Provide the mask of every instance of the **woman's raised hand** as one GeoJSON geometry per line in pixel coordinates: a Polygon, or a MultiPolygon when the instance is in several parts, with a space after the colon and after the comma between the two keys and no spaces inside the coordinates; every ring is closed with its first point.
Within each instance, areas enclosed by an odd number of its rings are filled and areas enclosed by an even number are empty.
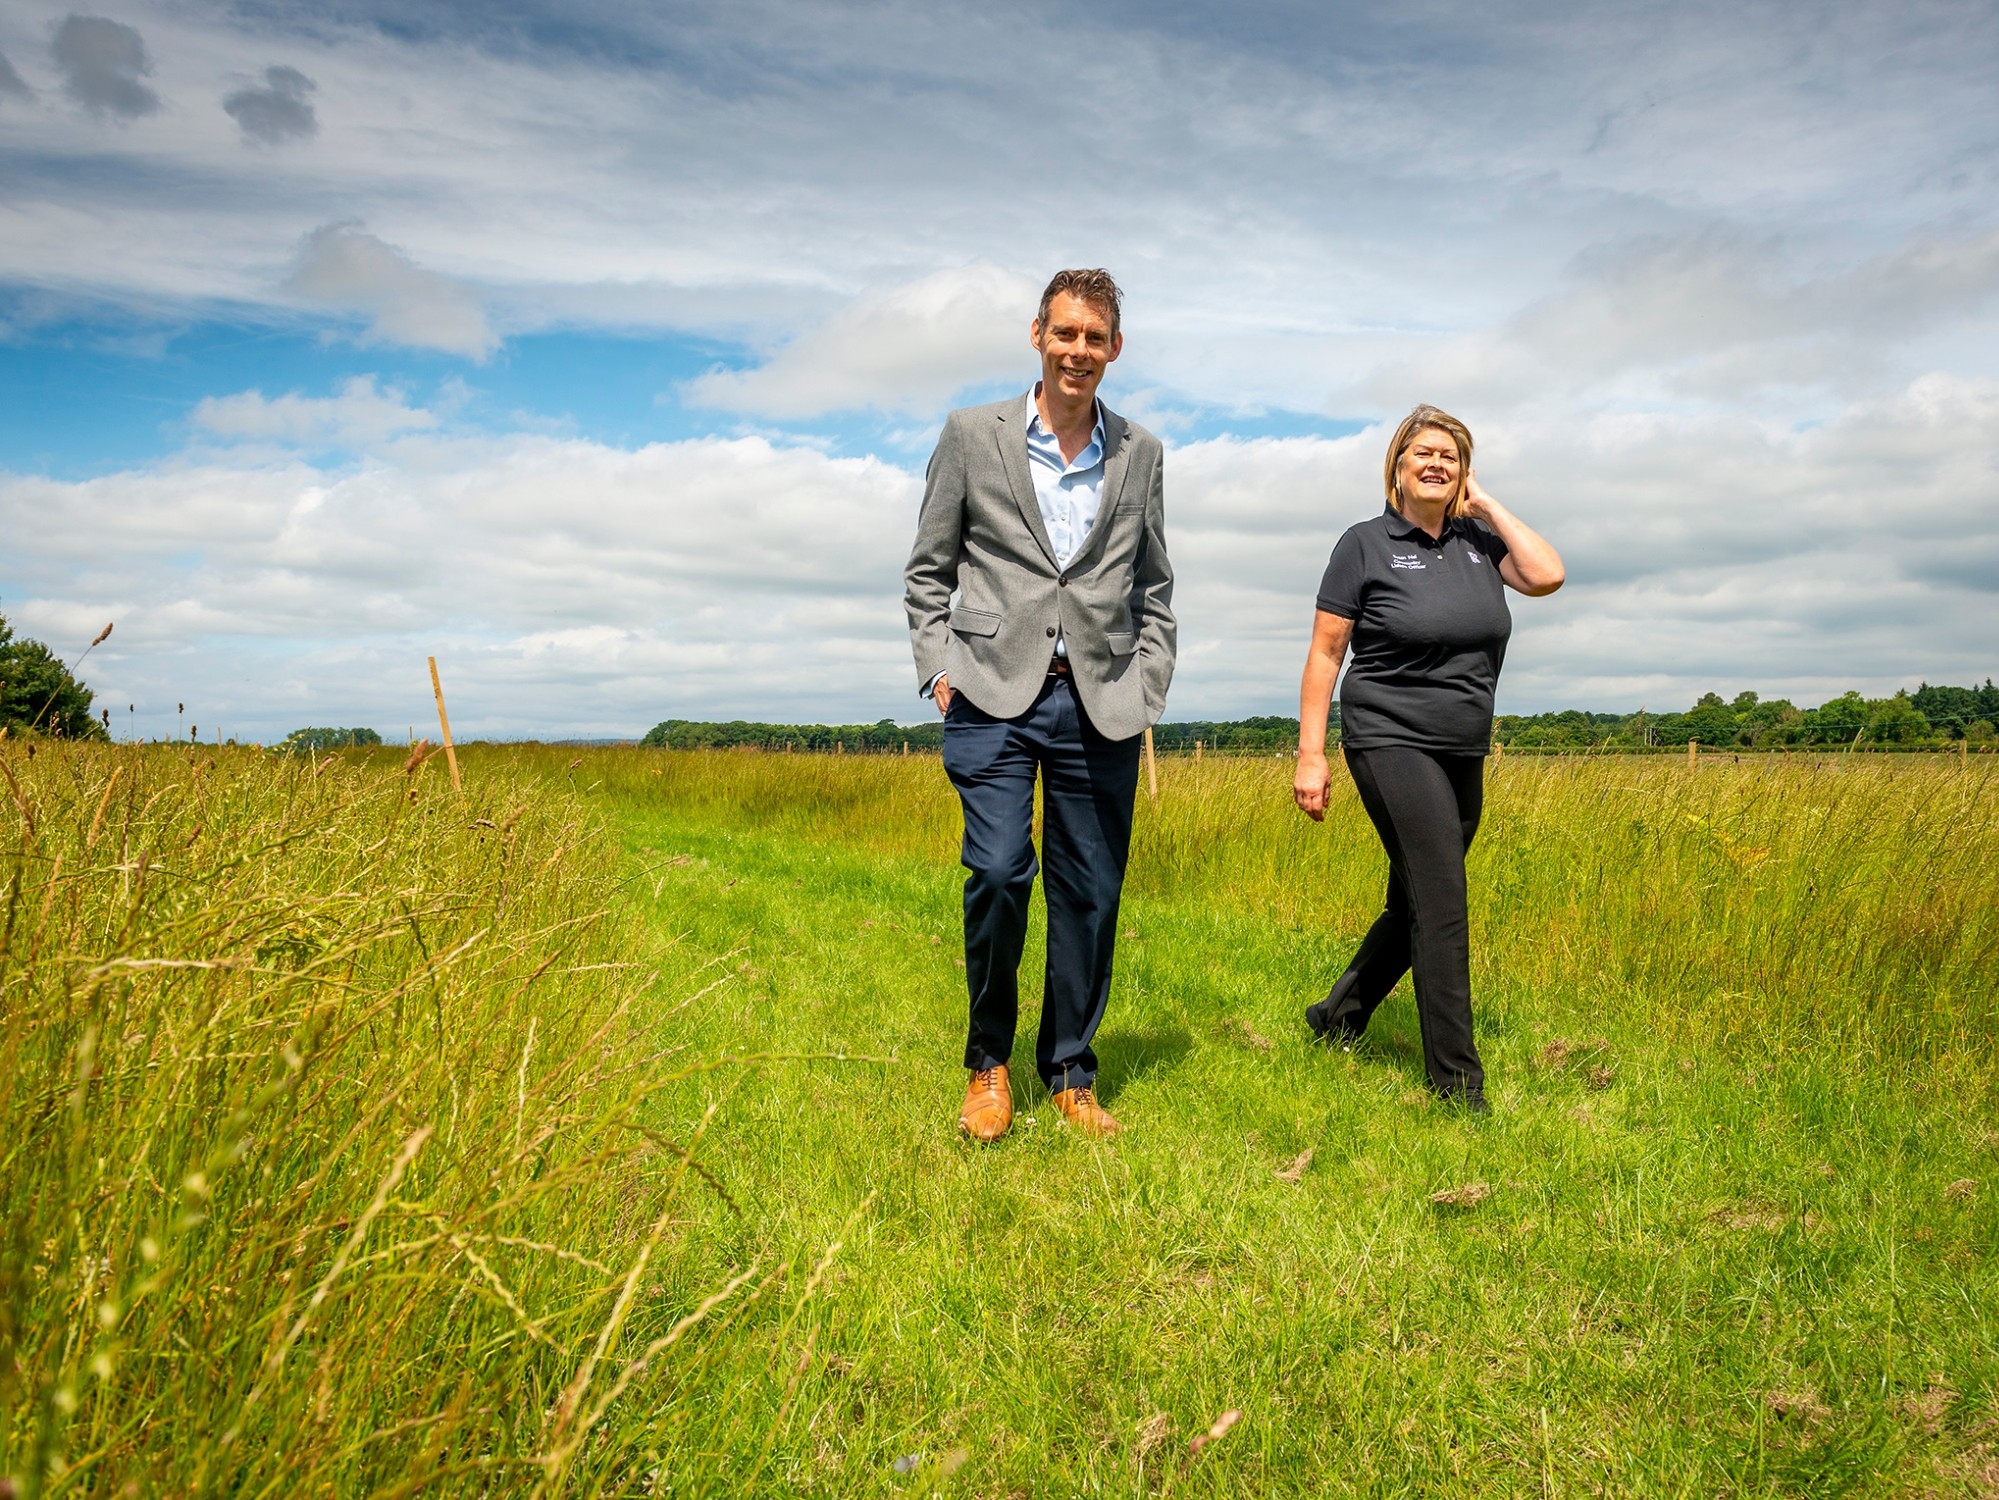
{"type": "Polygon", "coordinates": [[[1467,470],[1464,480],[1463,512],[1475,519],[1490,522],[1489,507],[1496,502],[1477,481],[1475,470],[1467,470]]]}

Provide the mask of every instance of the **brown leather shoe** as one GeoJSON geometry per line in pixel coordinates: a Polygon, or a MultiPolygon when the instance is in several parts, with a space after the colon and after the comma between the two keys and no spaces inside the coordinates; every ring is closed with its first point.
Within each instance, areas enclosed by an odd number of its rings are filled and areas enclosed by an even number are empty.
{"type": "Polygon", "coordinates": [[[1094,1138],[1105,1138],[1120,1133],[1124,1127],[1102,1107],[1096,1098],[1092,1087],[1084,1086],[1054,1093],[1053,1099],[1065,1122],[1094,1138]]]}
{"type": "Polygon", "coordinates": [[[960,1131],[974,1141],[983,1144],[994,1142],[1009,1129],[1013,1114],[1008,1068],[1005,1064],[972,1072],[958,1123],[960,1131]]]}

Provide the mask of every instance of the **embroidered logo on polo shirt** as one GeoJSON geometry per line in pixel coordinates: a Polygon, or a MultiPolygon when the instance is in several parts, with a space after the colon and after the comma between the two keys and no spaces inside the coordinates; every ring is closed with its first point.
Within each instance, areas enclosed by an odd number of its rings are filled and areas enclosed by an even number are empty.
{"type": "Polygon", "coordinates": [[[1468,549],[1466,555],[1469,561],[1475,564],[1482,562],[1482,556],[1476,549],[1468,549]]]}
{"type": "Polygon", "coordinates": [[[1426,568],[1426,564],[1421,560],[1420,554],[1403,555],[1399,554],[1391,554],[1391,567],[1395,569],[1414,570],[1422,570],[1426,568]]]}

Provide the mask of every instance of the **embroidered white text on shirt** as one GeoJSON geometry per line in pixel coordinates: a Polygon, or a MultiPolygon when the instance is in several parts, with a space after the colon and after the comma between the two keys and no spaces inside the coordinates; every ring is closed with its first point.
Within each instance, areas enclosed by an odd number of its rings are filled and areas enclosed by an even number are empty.
{"type": "Polygon", "coordinates": [[[1403,555],[1399,554],[1391,554],[1391,567],[1395,569],[1416,570],[1426,569],[1426,565],[1421,559],[1420,554],[1403,555]]]}

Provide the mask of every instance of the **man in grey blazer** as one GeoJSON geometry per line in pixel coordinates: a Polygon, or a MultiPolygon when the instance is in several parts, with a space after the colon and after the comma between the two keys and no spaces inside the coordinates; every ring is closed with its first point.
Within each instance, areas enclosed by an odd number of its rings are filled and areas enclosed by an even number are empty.
{"type": "Polygon", "coordinates": [[[1153,435],[1102,407],[1095,394],[1107,367],[1121,353],[1120,293],[1107,271],[1069,269],[1051,280],[1030,329],[1042,376],[1027,396],[950,413],[931,461],[915,542],[905,576],[906,604],[919,685],[944,714],[944,764],[964,807],[964,923],[970,1018],[964,1065],[972,1070],[959,1127],[977,1142],[995,1141],[1011,1124],[1010,1058],[1018,1010],[1018,971],[1037,860],[1031,834],[1036,773],[1043,781],[1047,961],[1035,1063],[1064,1120],[1097,1137],[1121,1128],[1094,1096],[1097,1057],[1090,1046],[1107,1004],[1143,732],[1159,718],[1172,674],[1177,640],[1163,518],[1161,445],[1153,435]]]}

